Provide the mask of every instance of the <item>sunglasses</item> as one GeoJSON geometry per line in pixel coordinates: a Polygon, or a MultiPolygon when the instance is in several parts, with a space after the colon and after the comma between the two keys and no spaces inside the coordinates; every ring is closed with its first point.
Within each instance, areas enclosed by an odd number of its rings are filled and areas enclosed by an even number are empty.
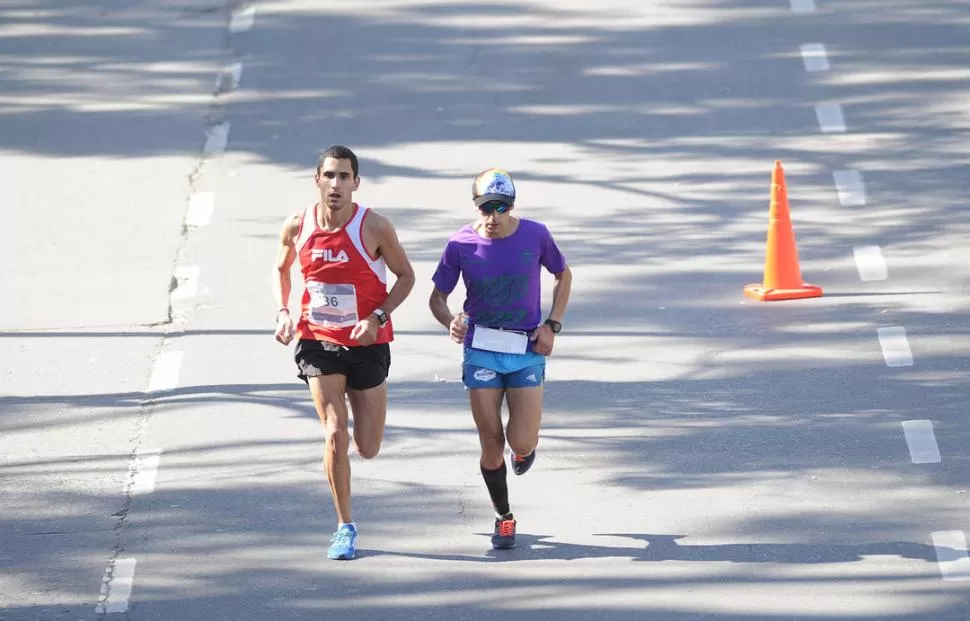
{"type": "Polygon", "coordinates": [[[484,215],[490,215],[493,213],[501,214],[505,213],[511,209],[511,205],[505,203],[500,201],[489,201],[479,206],[480,212],[484,215]]]}

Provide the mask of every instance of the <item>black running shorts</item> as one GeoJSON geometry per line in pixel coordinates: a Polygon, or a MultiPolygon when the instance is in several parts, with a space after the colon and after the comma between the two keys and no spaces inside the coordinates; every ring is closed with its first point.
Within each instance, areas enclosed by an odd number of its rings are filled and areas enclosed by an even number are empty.
{"type": "Polygon", "coordinates": [[[301,339],[297,344],[295,350],[295,360],[298,370],[298,377],[306,383],[308,377],[337,374],[345,375],[349,389],[364,390],[378,386],[387,378],[391,360],[389,343],[364,346],[346,347],[327,342],[301,339]]]}

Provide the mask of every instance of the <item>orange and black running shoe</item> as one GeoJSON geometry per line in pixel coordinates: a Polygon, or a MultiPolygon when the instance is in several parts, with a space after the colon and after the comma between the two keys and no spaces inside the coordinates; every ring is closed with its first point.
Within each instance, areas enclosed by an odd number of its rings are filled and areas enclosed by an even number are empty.
{"type": "Polygon", "coordinates": [[[494,527],[494,531],[491,540],[493,549],[509,549],[515,547],[516,521],[511,513],[504,517],[496,518],[494,527]]]}
{"type": "Polygon", "coordinates": [[[509,456],[512,469],[515,475],[523,475],[530,469],[535,459],[535,449],[527,455],[520,457],[511,450],[509,452],[509,456]]]}

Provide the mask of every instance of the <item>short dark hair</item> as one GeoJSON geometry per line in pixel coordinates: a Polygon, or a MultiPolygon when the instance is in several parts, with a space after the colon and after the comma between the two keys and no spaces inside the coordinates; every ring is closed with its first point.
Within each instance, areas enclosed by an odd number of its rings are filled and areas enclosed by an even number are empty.
{"type": "Polygon", "coordinates": [[[341,145],[331,145],[320,157],[317,166],[317,174],[319,174],[326,158],[343,159],[350,160],[354,177],[355,178],[359,177],[359,168],[358,159],[354,152],[348,147],[341,145]]]}

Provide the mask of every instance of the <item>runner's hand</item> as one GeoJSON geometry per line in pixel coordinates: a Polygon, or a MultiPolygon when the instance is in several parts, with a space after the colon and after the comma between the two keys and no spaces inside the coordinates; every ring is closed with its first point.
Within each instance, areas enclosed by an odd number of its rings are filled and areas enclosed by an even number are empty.
{"type": "Polygon", "coordinates": [[[464,342],[465,336],[468,330],[467,317],[463,313],[461,313],[453,319],[450,325],[449,330],[450,336],[453,341],[460,344],[464,342]]]}
{"type": "Polygon", "coordinates": [[[294,336],[294,332],[293,323],[288,312],[281,312],[278,316],[276,329],[275,332],[275,337],[277,341],[284,345],[288,345],[292,340],[294,336]]]}
{"type": "Polygon", "coordinates": [[[555,337],[555,335],[550,326],[543,324],[536,329],[530,337],[533,342],[533,351],[538,354],[548,356],[552,353],[555,337]]]}
{"type": "Polygon", "coordinates": [[[373,344],[376,340],[380,325],[378,320],[372,320],[368,317],[358,322],[353,329],[350,335],[350,339],[357,340],[363,346],[367,346],[373,344]]]}

